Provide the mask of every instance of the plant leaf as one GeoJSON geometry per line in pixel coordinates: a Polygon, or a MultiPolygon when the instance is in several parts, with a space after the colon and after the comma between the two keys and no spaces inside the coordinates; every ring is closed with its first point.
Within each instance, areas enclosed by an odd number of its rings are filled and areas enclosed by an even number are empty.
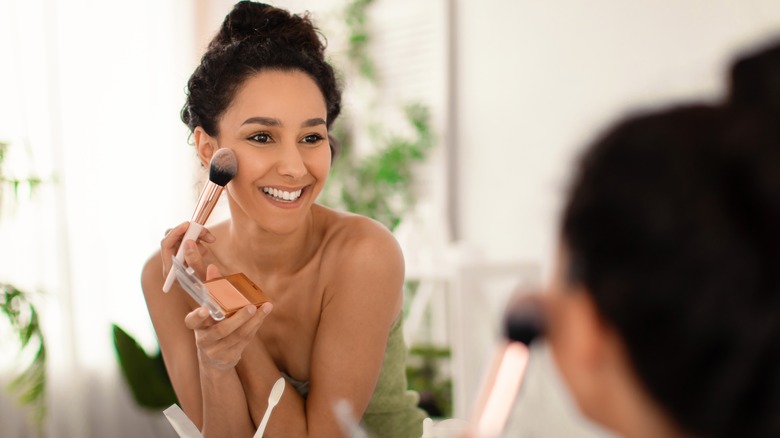
{"type": "Polygon", "coordinates": [[[116,324],[112,324],[114,344],[122,372],[134,398],[139,405],[150,410],[158,410],[163,409],[177,402],[171,383],[165,370],[161,354],[149,356],[136,340],[128,334],[116,324]]]}

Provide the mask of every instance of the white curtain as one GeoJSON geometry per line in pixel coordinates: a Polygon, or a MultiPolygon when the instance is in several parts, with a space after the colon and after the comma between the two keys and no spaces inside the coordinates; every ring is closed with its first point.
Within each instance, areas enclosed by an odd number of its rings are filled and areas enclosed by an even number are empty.
{"type": "MultiPolygon", "coordinates": [[[[186,80],[196,62],[194,2],[183,0],[92,1],[88,0],[4,0],[0,2],[0,141],[10,143],[3,170],[15,177],[39,176],[44,182],[29,196],[23,188],[16,200],[6,191],[0,220],[0,282],[10,282],[32,293],[39,308],[48,350],[48,415],[42,435],[53,437],[109,437],[170,436],[167,423],[137,408],[120,376],[111,338],[111,323],[118,323],[150,350],[157,348],[139,284],[142,263],[158,245],[164,229],[187,218],[190,213],[197,169],[184,125],[178,119],[186,80]]],[[[26,415],[4,390],[0,396],[0,435],[10,438],[39,435],[26,421],[26,415]]],[[[0,323],[0,380],[4,386],[18,361],[11,332],[0,323]]]]}

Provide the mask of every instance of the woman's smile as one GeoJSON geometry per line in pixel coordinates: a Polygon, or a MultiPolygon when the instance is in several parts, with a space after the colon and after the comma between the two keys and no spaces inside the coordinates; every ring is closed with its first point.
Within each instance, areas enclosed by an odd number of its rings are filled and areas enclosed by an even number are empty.
{"type": "Polygon", "coordinates": [[[261,192],[269,202],[270,202],[274,205],[284,208],[289,208],[300,205],[300,201],[308,186],[302,187],[296,189],[272,187],[270,186],[261,187],[261,192]]]}

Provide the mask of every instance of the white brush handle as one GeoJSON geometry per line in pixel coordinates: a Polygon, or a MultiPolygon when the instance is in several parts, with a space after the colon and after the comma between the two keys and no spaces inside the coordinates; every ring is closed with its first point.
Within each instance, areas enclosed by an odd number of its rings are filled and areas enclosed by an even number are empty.
{"type": "MultiPolygon", "coordinates": [[[[189,226],[183,237],[180,245],[176,254],[176,259],[183,262],[184,256],[183,245],[186,240],[197,240],[204,226],[196,222],[190,222],[189,226]]],[[[172,266],[165,280],[163,287],[163,292],[168,292],[172,286],[175,278],[174,270],[172,266]]]]}
{"type": "Polygon", "coordinates": [[[269,405],[268,409],[266,410],[264,415],[254,437],[255,438],[262,438],[263,435],[268,423],[273,406],[269,405]]]}
{"type": "Polygon", "coordinates": [[[285,381],[284,377],[280,377],[275,383],[270,393],[268,400],[268,405],[263,417],[257,430],[253,437],[254,438],[262,438],[273,409],[279,402],[283,394],[285,386],[285,381]]]}
{"type": "Polygon", "coordinates": [[[179,407],[178,405],[173,404],[163,412],[180,438],[202,438],[202,434],[194,424],[179,407]]]}

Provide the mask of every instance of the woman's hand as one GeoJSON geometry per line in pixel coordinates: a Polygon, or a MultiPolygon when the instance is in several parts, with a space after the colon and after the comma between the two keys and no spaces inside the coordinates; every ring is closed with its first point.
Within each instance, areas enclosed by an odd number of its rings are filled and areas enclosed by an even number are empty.
{"type": "MultiPolygon", "coordinates": [[[[189,313],[185,318],[185,325],[195,332],[196,343],[200,364],[219,370],[228,370],[233,368],[238,362],[248,344],[255,338],[257,331],[272,308],[272,303],[266,302],[259,310],[253,305],[248,305],[234,314],[230,317],[218,322],[211,318],[207,309],[203,307],[198,308],[189,313]]],[[[221,276],[216,266],[210,264],[207,268],[207,280],[221,276]]]]}
{"type": "MultiPolygon", "coordinates": [[[[161,251],[163,271],[163,277],[167,277],[168,273],[172,267],[171,260],[179,250],[183,238],[189,226],[189,222],[184,222],[172,229],[167,230],[165,235],[161,242],[161,251]]],[[[189,241],[184,243],[182,250],[185,256],[185,260],[188,266],[192,267],[201,279],[206,275],[204,262],[212,263],[214,261],[205,245],[199,245],[194,241],[189,241]]],[[[212,243],[216,241],[216,237],[204,226],[197,239],[207,243],[212,243]]]]}

